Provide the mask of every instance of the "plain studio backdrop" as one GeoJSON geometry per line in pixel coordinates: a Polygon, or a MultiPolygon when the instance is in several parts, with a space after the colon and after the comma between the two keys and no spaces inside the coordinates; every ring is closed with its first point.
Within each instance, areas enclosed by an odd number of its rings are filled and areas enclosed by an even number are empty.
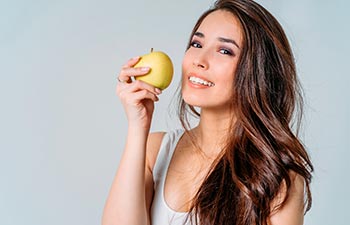
{"type": "MultiPolygon", "coordinates": [[[[167,52],[173,60],[175,68],[174,80],[170,87],[164,91],[156,105],[152,131],[167,130],[178,126],[176,118],[172,116],[174,107],[170,104],[181,77],[181,63],[190,32],[198,16],[213,3],[208,0],[195,1],[179,0],[175,1],[63,0],[58,1],[36,0],[30,1],[20,0],[0,1],[0,199],[0,225],[78,225],[95,225],[100,223],[103,207],[123,149],[126,130],[126,118],[119,100],[115,95],[116,77],[121,66],[131,57],[148,53],[151,47],[167,52]]],[[[348,225],[350,155],[349,150],[350,128],[349,59],[349,0],[304,0],[286,1],[260,0],[259,2],[272,12],[279,20],[285,29],[294,51],[299,74],[306,96],[306,114],[304,122],[302,139],[311,155],[315,168],[312,190],[314,199],[311,211],[306,215],[305,224],[316,225],[348,225]]]]}

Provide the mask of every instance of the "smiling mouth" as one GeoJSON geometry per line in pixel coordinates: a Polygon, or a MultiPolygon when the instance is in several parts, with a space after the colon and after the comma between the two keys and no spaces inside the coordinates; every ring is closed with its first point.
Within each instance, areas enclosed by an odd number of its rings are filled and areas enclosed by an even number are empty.
{"type": "Polygon", "coordinates": [[[190,76],[189,79],[190,82],[194,84],[198,84],[206,86],[211,87],[215,86],[215,84],[209,81],[204,80],[200,78],[192,76],[190,76]]]}

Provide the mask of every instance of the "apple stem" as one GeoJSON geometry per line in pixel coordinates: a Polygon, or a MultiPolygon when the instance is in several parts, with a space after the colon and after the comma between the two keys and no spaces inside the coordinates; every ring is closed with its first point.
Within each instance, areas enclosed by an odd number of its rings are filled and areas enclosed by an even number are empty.
{"type": "Polygon", "coordinates": [[[153,48],[151,48],[151,54],[153,52],[153,48]]]}

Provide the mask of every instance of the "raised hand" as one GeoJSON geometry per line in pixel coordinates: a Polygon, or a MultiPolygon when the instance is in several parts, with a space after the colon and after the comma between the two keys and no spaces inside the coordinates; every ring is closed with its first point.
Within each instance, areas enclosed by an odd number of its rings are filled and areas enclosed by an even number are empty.
{"type": "Polygon", "coordinates": [[[140,60],[140,57],[134,57],[127,62],[122,68],[118,77],[118,81],[116,92],[120,99],[122,103],[127,116],[128,121],[129,125],[135,126],[140,128],[149,129],[151,122],[154,109],[154,102],[159,101],[158,96],[161,92],[161,90],[141,81],[132,79],[133,77],[147,74],[151,68],[147,67],[136,68],[132,67],[140,60]]]}

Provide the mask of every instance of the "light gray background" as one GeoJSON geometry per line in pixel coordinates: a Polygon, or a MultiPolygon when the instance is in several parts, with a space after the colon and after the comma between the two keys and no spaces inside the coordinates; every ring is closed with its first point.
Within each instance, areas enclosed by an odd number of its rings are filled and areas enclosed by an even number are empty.
{"type": "MultiPolygon", "coordinates": [[[[168,106],[179,80],[182,56],[192,27],[199,14],[211,5],[211,0],[191,1],[184,0],[170,1],[133,1],[63,0],[57,1],[37,0],[31,1],[14,0],[0,2],[0,163],[0,225],[48,225],[77,224],[92,225],[99,224],[105,200],[119,161],[124,142],[126,125],[124,112],[115,94],[115,80],[120,67],[130,57],[147,53],[151,47],[167,52],[172,58],[175,65],[175,78],[170,88],[165,91],[156,106],[155,118],[152,130],[165,130],[176,126],[174,118],[168,116],[168,106]]],[[[299,73],[307,97],[306,114],[303,137],[316,167],[312,186],[314,201],[312,210],[307,214],[305,224],[320,225],[348,225],[349,181],[349,126],[349,67],[350,37],[349,24],[349,0],[307,0],[283,1],[260,0],[280,21],[286,30],[294,50],[299,73]]]]}

